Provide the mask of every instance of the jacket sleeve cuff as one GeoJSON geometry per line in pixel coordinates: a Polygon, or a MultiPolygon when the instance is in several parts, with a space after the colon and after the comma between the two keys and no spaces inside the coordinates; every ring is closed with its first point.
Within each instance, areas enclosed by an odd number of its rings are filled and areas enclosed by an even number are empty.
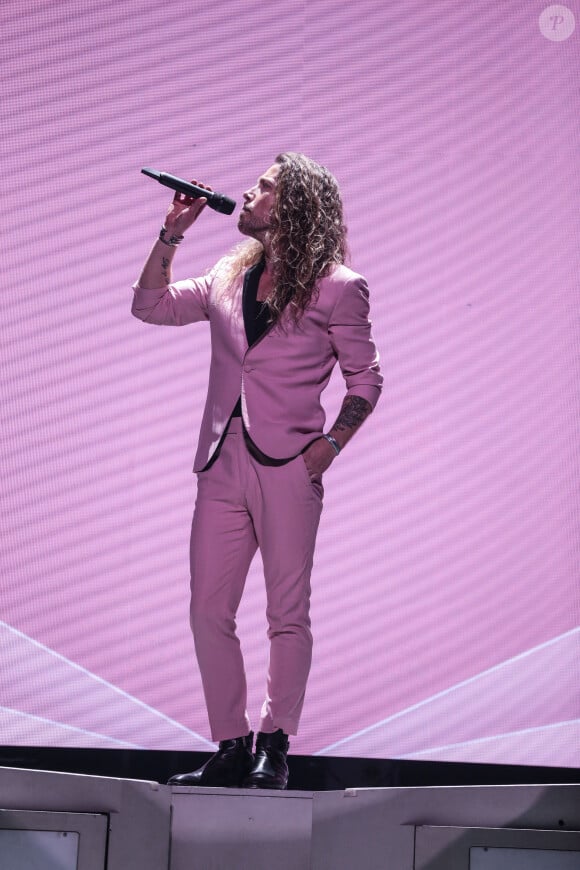
{"type": "Polygon", "coordinates": [[[168,285],[157,288],[143,288],[139,286],[138,282],[132,285],[133,297],[133,306],[139,303],[142,303],[146,305],[154,304],[160,300],[168,291],[168,285]]]}
{"type": "Polygon", "coordinates": [[[374,409],[379,399],[381,392],[381,387],[373,385],[362,384],[360,385],[352,386],[347,391],[346,396],[357,396],[363,398],[368,401],[373,409],[374,409]]]}

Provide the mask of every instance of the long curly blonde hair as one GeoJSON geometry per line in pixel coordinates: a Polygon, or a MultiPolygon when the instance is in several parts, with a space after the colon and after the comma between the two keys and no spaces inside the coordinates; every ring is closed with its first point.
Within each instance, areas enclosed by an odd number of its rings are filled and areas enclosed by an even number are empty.
{"type": "MultiPolygon", "coordinates": [[[[347,254],[346,229],[343,220],[343,207],[338,185],[333,175],[324,167],[302,154],[294,152],[284,152],[277,156],[275,162],[280,165],[273,211],[270,245],[274,289],[267,301],[271,323],[279,323],[285,310],[296,323],[316,295],[318,281],[330,273],[334,266],[344,263],[347,254]]],[[[230,269],[237,274],[258,262],[263,254],[263,245],[252,239],[239,245],[230,254],[230,269]]]]}

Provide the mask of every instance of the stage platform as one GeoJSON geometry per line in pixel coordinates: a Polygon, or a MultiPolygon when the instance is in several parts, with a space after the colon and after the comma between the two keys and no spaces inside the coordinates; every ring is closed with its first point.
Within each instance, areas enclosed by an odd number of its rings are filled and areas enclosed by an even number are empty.
{"type": "Polygon", "coordinates": [[[158,782],[4,767],[0,769],[0,867],[4,870],[344,870],[539,870],[580,870],[580,784],[350,788],[340,790],[271,792],[236,789],[200,789],[164,786],[158,782]]]}

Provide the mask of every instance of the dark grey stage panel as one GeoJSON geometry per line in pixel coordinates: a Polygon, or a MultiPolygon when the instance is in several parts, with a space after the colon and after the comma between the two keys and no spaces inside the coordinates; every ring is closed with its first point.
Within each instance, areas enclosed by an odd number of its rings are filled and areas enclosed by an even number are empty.
{"type": "Polygon", "coordinates": [[[415,856],[415,870],[448,870],[455,867],[471,870],[580,870],[580,832],[570,831],[536,830],[509,828],[486,828],[480,827],[468,828],[423,826],[416,829],[415,856]]]}
{"type": "Polygon", "coordinates": [[[578,870],[580,866],[580,852],[576,850],[571,851],[567,849],[538,849],[510,847],[503,848],[497,847],[473,847],[470,851],[470,870],[578,870]]]}

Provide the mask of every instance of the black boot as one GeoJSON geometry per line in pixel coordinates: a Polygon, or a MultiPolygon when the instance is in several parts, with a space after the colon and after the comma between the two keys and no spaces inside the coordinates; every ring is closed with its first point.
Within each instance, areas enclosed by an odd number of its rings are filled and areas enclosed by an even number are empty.
{"type": "Polygon", "coordinates": [[[190,773],[175,775],[168,780],[168,785],[200,786],[217,787],[239,787],[251,770],[254,759],[252,752],[253,731],[248,736],[227,740],[220,741],[218,750],[202,767],[190,773]]]}
{"type": "Polygon", "coordinates": [[[254,763],[248,775],[241,785],[245,788],[278,789],[286,789],[288,781],[287,755],[289,748],[288,736],[280,729],[273,733],[267,733],[259,732],[257,736],[255,759],[254,763]]]}

